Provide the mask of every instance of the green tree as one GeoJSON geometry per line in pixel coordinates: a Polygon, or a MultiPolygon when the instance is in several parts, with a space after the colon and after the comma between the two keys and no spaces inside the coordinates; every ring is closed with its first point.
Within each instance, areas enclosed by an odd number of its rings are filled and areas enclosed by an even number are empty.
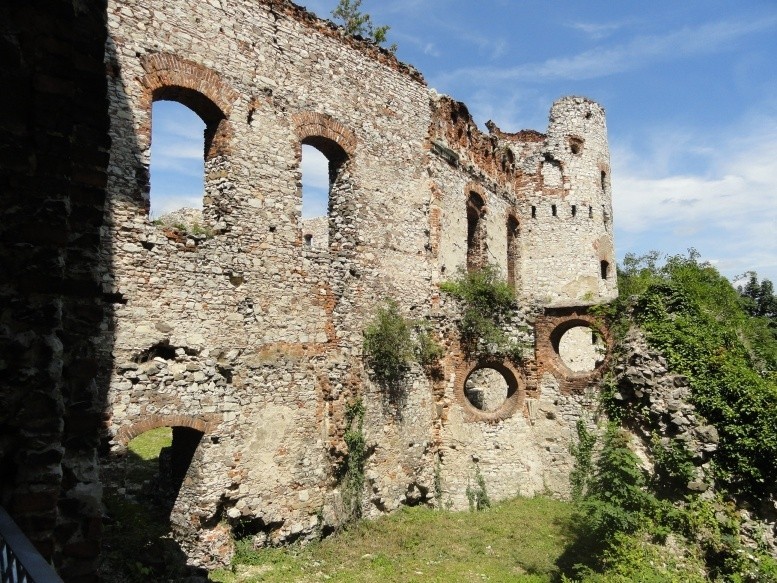
{"type": "Polygon", "coordinates": [[[775,297],[773,283],[768,279],[764,279],[759,282],[757,273],[751,271],[744,274],[749,277],[747,283],[743,286],[738,286],[737,289],[743,299],[743,304],[746,311],[752,316],[761,317],[765,317],[773,321],[773,325],[777,325],[777,295],[775,297]]]}
{"type": "MultiPolygon", "coordinates": [[[[331,13],[334,20],[342,25],[346,32],[351,35],[358,35],[371,40],[380,45],[384,44],[387,40],[387,34],[390,29],[389,25],[379,26],[374,26],[370,15],[360,11],[362,0],[340,0],[338,5],[331,13]]],[[[392,44],[388,49],[391,53],[395,53],[397,49],[396,44],[392,44]]]]}

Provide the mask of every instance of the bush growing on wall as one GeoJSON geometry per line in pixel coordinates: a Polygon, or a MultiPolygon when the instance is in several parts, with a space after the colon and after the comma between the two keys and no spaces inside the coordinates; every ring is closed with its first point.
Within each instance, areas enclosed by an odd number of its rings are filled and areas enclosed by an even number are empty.
{"type": "Polygon", "coordinates": [[[502,327],[509,319],[515,308],[514,292],[511,286],[501,278],[498,268],[492,265],[486,265],[480,269],[471,271],[460,270],[455,280],[441,283],[439,289],[459,300],[463,305],[463,312],[459,327],[463,343],[469,352],[475,354],[487,353],[508,355],[519,361],[522,357],[524,347],[509,338],[502,327]]]}

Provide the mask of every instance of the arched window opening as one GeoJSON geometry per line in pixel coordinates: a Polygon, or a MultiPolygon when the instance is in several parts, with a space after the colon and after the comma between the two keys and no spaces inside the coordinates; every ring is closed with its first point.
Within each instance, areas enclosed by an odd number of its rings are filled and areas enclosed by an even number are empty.
{"type": "Polygon", "coordinates": [[[505,401],[510,395],[510,387],[506,378],[501,372],[493,368],[487,367],[483,367],[475,370],[470,374],[465,383],[464,389],[465,395],[470,404],[481,411],[488,412],[494,411],[500,408],[505,401]]]}
{"type": "Polygon", "coordinates": [[[322,251],[330,248],[330,243],[335,243],[337,235],[334,231],[335,223],[334,218],[343,214],[344,207],[348,200],[346,184],[341,179],[342,171],[347,160],[347,154],[335,141],[318,136],[309,136],[302,141],[301,150],[302,157],[300,167],[301,175],[302,203],[301,223],[304,246],[308,249],[322,251]]]}
{"type": "Polygon", "coordinates": [[[516,284],[516,263],[518,259],[518,247],[519,225],[517,219],[513,216],[509,216],[507,220],[507,278],[508,284],[515,288],[516,284]]]}
{"type": "Polygon", "coordinates": [[[206,124],[193,110],[176,101],[159,101],[152,103],[152,126],[150,161],[150,218],[164,220],[164,215],[183,209],[194,209],[201,212],[205,187],[204,157],[206,124]]]}
{"type": "Polygon", "coordinates": [[[600,275],[602,280],[606,280],[608,278],[609,274],[609,264],[606,260],[602,260],[600,263],[600,275]]]}
{"type": "Polygon", "coordinates": [[[590,326],[578,325],[567,330],[561,337],[558,344],[558,354],[563,363],[574,372],[592,372],[603,362],[606,351],[606,346],[600,334],[590,326]]]}
{"type": "Polygon", "coordinates": [[[485,263],[486,239],[485,226],[483,218],[485,209],[485,205],[483,199],[475,192],[470,192],[467,204],[467,271],[474,271],[483,267],[485,263]]]}

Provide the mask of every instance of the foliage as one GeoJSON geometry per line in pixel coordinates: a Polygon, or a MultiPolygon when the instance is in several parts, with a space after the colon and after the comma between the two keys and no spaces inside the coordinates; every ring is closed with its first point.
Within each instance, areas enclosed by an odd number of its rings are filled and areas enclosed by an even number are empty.
{"type": "Polygon", "coordinates": [[[387,299],[385,305],[378,307],[374,320],[365,328],[363,347],[367,362],[372,369],[378,380],[389,386],[393,386],[402,381],[409,370],[410,364],[415,356],[415,348],[409,324],[401,315],[396,301],[387,299]]]}
{"type": "Polygon", "coordinates": [[[571,445],[571,452],[575,460],[575,465],[570,474],[570,479],[572,487],[572,499],[578,501],[582,499],[592,475],[593,467],[593,451],[597,440],[595,435],[588,431],[586,424],[582,419],[578,419],[576,426],[578,440],[577,444],[571,445]]]}
{"type": "Polygon", "coordinates": [[[743,286],[738,286],[737,290],[742,297],[743,307],[748,314],[755,317],[764,317],[770,319],[772,325],[777,326],[777,296],[774,292],[774,288],[772,282],[768,279],[764,279],[759,283],[757,273],[751,271],[745,274],[748,279],[747,283],[743,286]]]}
{"type": "Polygon", "coordinates": [[[491,502],[487,492],[485,480],[480,471],[479,466],[475,465],[475,486],[468,484],[465,492],[467,497],[470,511],[481,511],[491,506],[491,502]]]}
{"type": "Polygon", "coordinates": [[[514,291],[510,285],[500,277],[499,269],[492,265],[487,265],[480,269],[471,271],[460,270],[454,280],[440,283],[440,289],[462,302],[464,309],[459,326],[463,342],[470,353],[490,352],[508,355],[519,361],[523,354],[523,346],[509,338],[502,328],[503,324],[509,320],[515,309],[514,291]]]}
{"type": "Polygon", "coordinates": [[[671,369],[689,378],[693,401],[699,412],[719,431],[720,443],[715,456],[717,475],[733,492],[758,497],[773,489],[777,478],[777,467],[772,461],[777,454],[777,340],[764,333],[763,322],[748,315],[743,309],[739,294],[712,266],[698,263],[698,255],[692,251],[688,257],[676,256],[668,258],[665,265],[659,268],[648,262],[636,273],[636,278],[625,283],[634,292],[634,318],[645,332],[649,342],[665,356],[671,369]]]}
{"type": "Polygon", "coordinates": [[[434,368],[442,357],[444,353],[444,349],[435,339],[430,332],[427,326],[420,324],[416,324],[415,327],[417,341],[414,347],[414,351],[415,357],[419,364],[425,368],[434,368]]]}
{"type": "Polygon", "coordinates": [[[671,490],[682,491],[687,484],[695,477],[696,471],[692,453],[687,449],[682,441],[675,439],[669,440],[665,445],[655,433],[652,438],[651,449],[654,460],[654,466],[653,487],[663,490],[669,489],[671,490]]]}
{"type": "Polygon", "coordinates": [[[366,442],[363,431],[363,423],[365,411],[361,400],[347,405],[345,417],[346,430],[344,436],[344,440],[348,448],[345,474],[343,478],[343,500],[348,518],[353,519],[360,518],[362,511],[362,500],[364,485],[364,465],[366,457],[366,442]]]}
{"type": "Polygon", "coordinates": [[[384,396],[389,404],[395,406],[395,413],[399,414],[406,398],[405,378],[410,369],[412,361],[416,361],[429,372],[435,370],[438,362],[444,352],[432,335],[427,324],[422,321],[412,323],[401,316],[397,302],[387,298],[383,305],[378,308],[373,319],[364,330],[363,348],[366,362],[372,370],[375,377],[385,390],[384,396]]]}
{"type": "Polygon", "coordinates": [[[633,534],[645,525],[645,521],[655,515],[659,502],[646,490],[647,480],[637,458],[628,446],[628,434],[611,423],[606,431],[601,452],[595,465],[595,471],[584,498],[580,504],[580,509],[594,541],[600,541],[600,552],[608,550],[617,533],[633,534]]]}
{"type": "MultiPolygon", "coordinates": [[[[343,26],[347,34],[352,35],[358,35],[371,40],[379,45],[387,42],[387,34],[391,27],[386,25],[375,27],[369,14],[360,11],[362,0],[340,0],[337,7],[331,13],[332,17],[343,26]]],[[[391,53],[395,53],[397,49],[396,44],[392,44],[388,49],[391,53]]]]}

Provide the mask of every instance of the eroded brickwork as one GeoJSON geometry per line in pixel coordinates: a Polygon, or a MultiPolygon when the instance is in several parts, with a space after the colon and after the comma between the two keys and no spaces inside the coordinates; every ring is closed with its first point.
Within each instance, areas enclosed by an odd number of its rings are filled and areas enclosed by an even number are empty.
{"type": "Polygon", "coordinates": [[[385,51],[353,38],[288,2],[193,3],[182,0],[130,0],[110,3],[107,52],[112,140],[103,262],[103,291],[113,300],[109,335],[115,366],[102,372],[111,385],[108,433],[117,452],[138,432],[164,423],[203,432],[170,519],[192,562],[209,566],[229,560],[226,524],[257,533],[258,540],[274,543],[309,537],[344,520],[341,484],[347,404],[362,400],[367,451],[363,512],[371,517],[405,504],[447,502],[464,509],[467,486],[480,470],[494,499],[545,491],[566,495],[571,460],[568,446],[576,421],[590,404],[588,390],[598,372],[569,379],[569,371],[549,365],[543,349],[529,350],[521,361],[478,360],[464,354],[456,327],[461,308],[437,287],[468,265],[495,264],[511,280],[520,303],[507,332],[530,346],[546,340],[547,308],[591,305],[612,299],[617,292],[614,271],[602,278],[602,260],[613,266],[608,157],[603,109],[585,98],[564,98],[552,106],[548,133],[479,131],[464,106],[427,88],[420,75],[385,51]],[[153,224],[148,217],[151,102],[171,98],[193,109],[207,124],[203,222],[207,235],[196,235],[153,224]],[[407,318],[425,319],[446,350],[434,371],[412,367],[401,400],[389,398],[362,363],[362,331],[383,298],[394,298],[407,318]],[[302,143],[316,147],[330,160],[329,218],[301,221],[300,165],[302,143]],[[491,411],[480,411],[464,394],[467,376],[482,367],[492,367],[506,378],[505,403],[491,411]]]}

